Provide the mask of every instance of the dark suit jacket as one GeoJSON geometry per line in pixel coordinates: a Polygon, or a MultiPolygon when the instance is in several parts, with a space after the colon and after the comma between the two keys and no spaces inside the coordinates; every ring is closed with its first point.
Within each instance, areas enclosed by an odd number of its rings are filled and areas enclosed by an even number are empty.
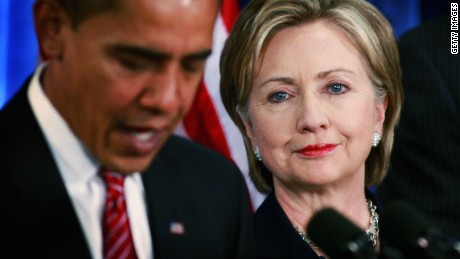
{"type": "MultiPolygon", "coordinates": [[[[219,155],[203,147],[182,138],[173,136],[160,152],[149,169],[142,176],[145,188],[149,222],[152,235],[155,258],[249,258],[253,250],[249,198],[243,177],[233,164],[219,155]],[[170,222],[182,222],[186,232],[182,235],[175,235],[170,232],[170,222]]],[[[1,227],[0,258],[39,258],[50,259],[91,258],[87,242],[59,172],[43,135],[34,117],[26,96],[26,86],[0,112],[0,220],[1,227]]]]}
{"type": "Polygon", "coordinates": [[[390,172],[383,184],[378,189],[379,197],[384,204],[393,200],[404,199],[428,216],[447,234],[460,238],[460,163],[458,158],[460,151],[460,54],[454,55],[450,53],[450,17],[444,17],[424,24],[401,37],[399,44],[405,97],[400,124],[396,129],[390,172]]]}

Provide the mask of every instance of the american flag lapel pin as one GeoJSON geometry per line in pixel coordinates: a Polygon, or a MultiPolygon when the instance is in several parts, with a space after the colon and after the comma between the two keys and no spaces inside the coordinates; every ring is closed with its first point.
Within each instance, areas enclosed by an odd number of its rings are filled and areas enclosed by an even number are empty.
{"type": "Polygon", "coordinates": [[[170,230],[171,234],[176,235],[183,235],[185,233],[185,229],[183,223],[179,222],[174,222],[174,221],[170,223],[170,230]]]}

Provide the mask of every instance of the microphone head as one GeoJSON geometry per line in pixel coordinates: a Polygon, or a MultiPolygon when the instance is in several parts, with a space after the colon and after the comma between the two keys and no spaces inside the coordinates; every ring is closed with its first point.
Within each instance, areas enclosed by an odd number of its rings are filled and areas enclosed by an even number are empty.
{"type": "Polygon", "coordinates": [[[439,230],[432,225],[427,218],[408,203],[403,201],[396,201],[387,204],[385,207],[380,220],[381,226],[380,228],[383,239],[391,245],[397,248],[405,254],[419,255],[426,254],[427,247],[432,246],[432,242],[440,238],[441,234],[439,230]]]}
{"type": "Polygon", "coordinates": [[[375,252],[372,246],[368,241],[365,233],[343,216],[331,208],[326,208],[316,213],[309,222],[307,231],[308,235],[316,245],[318,245],[326,254],[332,258],[375,258],[375,252]]]}

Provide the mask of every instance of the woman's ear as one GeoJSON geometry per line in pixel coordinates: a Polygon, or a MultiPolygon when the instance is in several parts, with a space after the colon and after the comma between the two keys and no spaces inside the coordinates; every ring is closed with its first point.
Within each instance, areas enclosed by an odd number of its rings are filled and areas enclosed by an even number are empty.
{"type": "Polygon", "coordinates": [[[38,0],[34,5],[34,16],[35,28],[43,60],[54,59],[61,59],[64,51],[64,27],[72,28],[71,21],[67,13],[56,0],[38,0]]]}
{"type": "Polygon", "coordinates": [[[385,115],[387,107],[388,102],[388,98],[386,95],[383,100],[378,100],[376,104],[376,116],[375,131],[379,132],[381,135],[383,131],[383,126],[385,119],[385,115]]]}
{"type": "Polygon", "coordinates": [[[247,135],[251,142],[251,144],[254,148],[256,145],[256,144],[254,140],[254,134],[252,126],[252,124],[249,119],[248,116],[241,116],[241,119],[245,127],[245,130],[247,135]]]}

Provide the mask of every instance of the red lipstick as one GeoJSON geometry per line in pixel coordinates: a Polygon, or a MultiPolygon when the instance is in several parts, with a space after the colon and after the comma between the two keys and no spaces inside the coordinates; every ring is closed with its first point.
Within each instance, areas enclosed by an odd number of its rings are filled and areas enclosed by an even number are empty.
{"type": "Polygon", "coordinates": [[[337,145],[333,144],[316,144],[314,145],[309,145],[303,148],[296,151],[296,152],[308,157],[320,157],[326,154],[335,149],[337,145]]]}

